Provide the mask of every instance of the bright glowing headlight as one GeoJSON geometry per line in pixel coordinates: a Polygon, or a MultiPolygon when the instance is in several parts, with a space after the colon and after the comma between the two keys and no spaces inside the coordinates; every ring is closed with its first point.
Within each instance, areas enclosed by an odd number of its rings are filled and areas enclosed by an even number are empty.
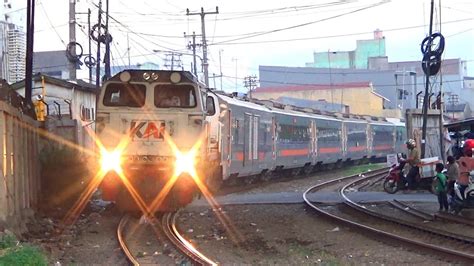
{"type": "Polygon", "coordinates": [[[183,173],[187,173],[191,175],[195,175],[196,171],[195,169],[196,159],[195,152],[191,151],[186,153],[176,152],[175,171],[175,175],[179,175],[183,173]]]}
{"type": "Polygon", "coordinates": [[[109,172],[109,171],[113,170],[118,173],[121,173],[122,171],[121,165],[122,163],[121,155],[121,151],[117,150],[110,152],[104,149],[102,150],[101,151],[101,162],[100,160],[101,166],[101,170],[105,173],[109,172]]]}

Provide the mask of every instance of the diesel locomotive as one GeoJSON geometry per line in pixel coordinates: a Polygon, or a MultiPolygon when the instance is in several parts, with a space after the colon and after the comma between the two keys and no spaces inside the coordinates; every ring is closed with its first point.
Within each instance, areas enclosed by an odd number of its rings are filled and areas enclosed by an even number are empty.
{"type": "Polygon", "coordinates": [[[345,163],[384,158],[387,154],[403,152],[406,126],[400,122],[377,118],[327,113],[312,109],[279,104],[275,102],[239,98],[233,95],[208,89],[189,72],[183,71],[145,70],[126,70],[116,75],[103,84],[97,105],[96,133],[102,168],[105,174],[101,184],[102,197],[106,200],[115,201],[121,210],[139,210],[152,212],[179,208],[191,202],[193,198],[203,188],[216,192],[222,183],[252,177],[269,179],[281,172],[287,175],[306,174],[324,168],[341,166],[345,163]]]}

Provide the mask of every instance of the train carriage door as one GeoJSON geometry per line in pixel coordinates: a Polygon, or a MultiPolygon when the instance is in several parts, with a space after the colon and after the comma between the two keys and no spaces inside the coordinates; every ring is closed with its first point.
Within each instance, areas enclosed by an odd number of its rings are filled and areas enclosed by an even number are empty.
{"type": "Polygon", "coordinates": [[[253,119],[253,129],[252,148],[252,160],[258,160],[258,142],[259,120],[259,116],[255,116],[254,114],[253,119]]]}
{"type": "Polygon", "coordinates": [[[277,135],[277,131],[276,118],[274,117],[272,117],[272,159],[275,160],[276,158],[276,151],[277,135]]]}
{"type": "Polygon", "coordinates": [[[313,162],[314,163],[315,163],[316,153],[316,127],[315,123],[316,124],[314,120],[312,120],[310,126],[310,133],[311,145],[310,150],[313,162]]]}
{"type": "Polygon", "coordinates": [[[348,147],[348,142],[347,137],[349,132],[348,128],[348,124],[347,123],[343,121],[342,124],[342,134],[341,138],[342,146],[342,150],[343,158],[346,158],[347,154],[348,147]]]}
{"type": "Polygon", "coordinates": [[[247,113],[245,113],[244,120],[244,139],[243,164],[244,166],[248,165],[252,162],[253,154],[252,147],[253,147],[252,143],[253,133],[252,127],[253,129],[253,118],[251,114],[247,113]]]}

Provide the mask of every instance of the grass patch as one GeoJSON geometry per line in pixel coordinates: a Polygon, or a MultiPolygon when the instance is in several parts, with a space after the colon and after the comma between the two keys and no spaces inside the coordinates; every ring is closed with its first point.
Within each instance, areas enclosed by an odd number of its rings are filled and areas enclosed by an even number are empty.
{"type": "Polygon", "coordinates": [[[384,163],[370,164],[371,163],[368,164],[352,166],[348,168],[343,170],[343,175],[345,176],[352,175],[368,171],[368,170],[372,170],[371,171],[386,167],[386,164],[384,163]]]}
{"type": "Polygon", "coordinates": [[[21,265],[36,265],[40,266],[44,265],[48,265],[46,258],[37,248],[29,245],[24,245],[19,243],[13,235],[6,234],[0,238],[0,266],[21,265]]]}

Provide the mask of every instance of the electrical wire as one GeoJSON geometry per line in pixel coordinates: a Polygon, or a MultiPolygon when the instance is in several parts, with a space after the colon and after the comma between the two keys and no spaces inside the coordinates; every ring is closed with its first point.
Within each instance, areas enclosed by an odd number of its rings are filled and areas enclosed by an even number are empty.
{"type": "Polygon", "coordinates": [[[269,34],[293,29],[303,27],[314,24],[329,20],[330,20],[359,12],[373,8],[388,3],[384,0],[382,0],[378,3],[372,5],[361,8],[356,9],[351,11],[335,15],[320,19],[304,23],[286,27],[281,28],[263,32],[261,33],[255,34],[245,37],[236,38],[229,40],[214,43],[214,45],[226,43],[249,38],[252,38],[269,34]]]}

